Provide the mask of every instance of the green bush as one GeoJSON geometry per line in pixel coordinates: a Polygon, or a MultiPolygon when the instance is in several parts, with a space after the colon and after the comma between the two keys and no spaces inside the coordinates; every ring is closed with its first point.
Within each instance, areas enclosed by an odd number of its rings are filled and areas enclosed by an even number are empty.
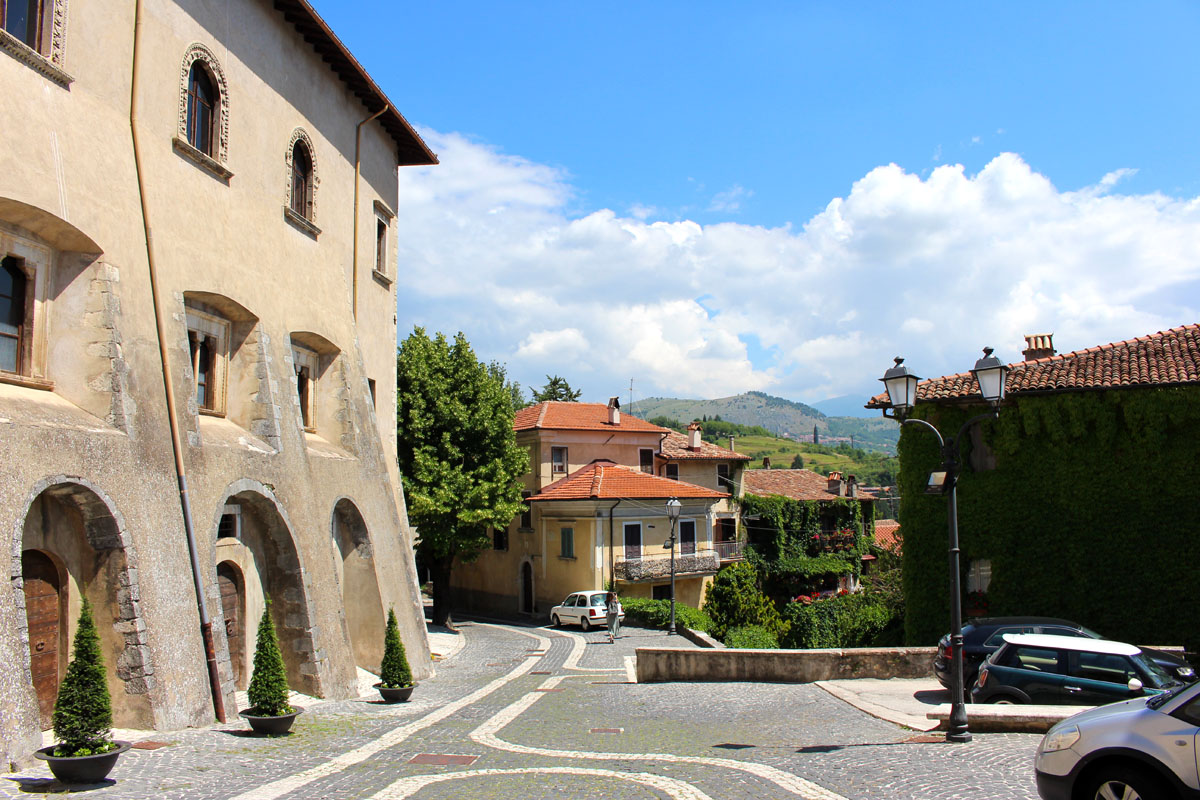
{"type": "Polygon", "coordinates": [[[53,729],[59,743],[54,752],[55,756],[65,757],[93,755],[110,751],[118,747],[111,739],[112,712],[99,638],[89,602],[85,597],[83,601],[74,642],[74,652],[59,690],[53,714],[53,729]]]}
{"type": "Polygon", "coordinates": [[[253,670],[248,692],[248,699],[255,716],[280,716],[293,713],[294,709],[288,703],[288,687],[285,669],[276,633],[270,613],[271,598],[267,597],[257,632],[256,650],[253,662],[253,670]]]}
{"type": "Polygon", "coordinates": [[[706,592],[705,609],[715,625],[710,633],[723,641],[727,632],[735,628],[756,625],[763,627],[778,638],[786,635],[789,624],[781,618],[773,603],[763,594],[759,586],[756,569],[750,563],[741,562],[722,568],[706,592]]]}
{"type": "Polygon", "coordinates": [[[729,631],[726,636],[724,642],[727,647],[732,648],[765,649],[776,649],[780,646],[778,639],[772,632],[761,626],[753,625],[735,628],[729,631]]]}
{"type": "MultiPolygon", "coordinates": [[[[668,629],[670,620],[670,600],[635,598],[621,598],[620,602],[625,611],[625,621],[630,624],[651,628],[668,629]]],[[[676,626],[711,633],[713,622],[706,612],[676,601],[676,626]]]]}
{"type": "Polygon", "coordinates": [[[784,647],[798,649],[858,647],[882,645],[882,636],[890,629],[894,631],[899,626],[899,617],[894,610],[879,602],[878,598],[864,593],[856,593],[816,600],[810,603],[792,602],[785,607],[784,616],[792,624],[784,640],[784,647]]]}
{"type": "Polygon", "coordinates": [[[408,687],[413,685],[412,674],[404,646],[399,634],[397,621],[393,609],[389,609],[385,636],[384,651],[380,673],[381,684],[385,688],[391,689],[408,687]]]}

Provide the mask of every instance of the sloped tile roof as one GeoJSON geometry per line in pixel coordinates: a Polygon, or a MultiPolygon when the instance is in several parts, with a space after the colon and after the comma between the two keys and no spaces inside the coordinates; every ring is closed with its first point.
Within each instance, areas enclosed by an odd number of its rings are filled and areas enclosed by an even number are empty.
{"type": "Polygon", "coordinates": [[[874,500],[874,495],[860,490],[857,498],[849,498],[828,492],[828,478],[813,471],[805,469],[748,469],[743,474],[744,492],[756,495],[780,495],[793,499],[805,501],[816,501],[844,499],[874,500]]]}
{"type": "Polygon", "coordinates": [[[513,427],[517,431],[537,429],[629,431],[665,433],[668,429],[653,425],[634,416],[622,413],[618,424],[608,424],[608,408],[606,404],[556,401],[546,401],[516,411],[513,427]]]}
{"type": "Polygon", "coordinates": [[[900,532],[900,524],[897,520],[887,519],[877,519],[874,526],[874,539],[877,546],[897,554],[901,552],[902,539],[900,532]]]}
{"type": "Polygon", "coordinates": [[[701,460],[742,460],[749,461],[751,457],[712,443],[702,441],[698,450],[691,450],[688,446],[689,437],[684,434],[671,430],[661,444],[660,457],[670,460],[682,460],[686,459],[701,460]]]}
{"type": "Polygon", "coordinates": [[[528,499],[532,501],[556,500],[621,499],[644,499],[693,498],[716,500],[729,497],[728,493],[719,492],[691,484],[648,474],[636,468],[619,465],[609,460],[596,460],[566,477],[548,485],[528,499]]]}
{"type": "MultiPolygon", "coordinates": [[[[1193,324],[1129,340],[1011,365],[1006,382],[1006,394],[1045,393],[1136,387],[1150,387],[1200,383],[1200,324],[1193,324]]],[[[970,372],[923,381],[918,388],[917,401],[948,401],[979,397],[979,388],[970,372]]],[[[873,396],[866,406],[870,408],[889,408],[887,394],[873,396]]]]}

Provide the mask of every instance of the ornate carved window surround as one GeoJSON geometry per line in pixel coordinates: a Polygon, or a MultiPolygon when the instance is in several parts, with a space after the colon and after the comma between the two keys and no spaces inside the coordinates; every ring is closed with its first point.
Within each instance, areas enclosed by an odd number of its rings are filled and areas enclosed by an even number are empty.
{"type": "Polygon", "coordinates": [[[317,198],[320,181],[316,153],[311,138],[303,128],[297,127],[290,137],[285,154],[285,194],[283,206],[284,217],[289,222],[314,238],[320,236],[321,230],[316,224],[317,212],[317,198]],[[307,183],[308,197],[299,200],[292,196],[296,186],[294,178],[294,158],[298,144],[307,152],[310,170],[307,183]],[[296,208],[307,208],[308,214],[299,213],[296,208]]]}
{"type": "Polygon", "coordinates": [[[228,83],[216,56],[202,43],[193,43],[186,51],[182,60],[179,84],[179,101],[177,131],[174,142],[176,151],[226,180],[233,175],[224,165],[228,162],[229,117],[230,100],[228,83]],[[217,93],[213,134],[212,156],[203,152],[191,145],[188,139],[188,94],[191,69],[199,60],[216,88],[217,93]]]}
{"type": "Polygon", "coordinates": [[[43,27],[41,53],[0,27],[0,50],[41,74],[64,88],[69,88],[74,79],[65,69],[65,44],[67,21],[67,0],[46,0],[46,9],[41,23],[43,27]]]}

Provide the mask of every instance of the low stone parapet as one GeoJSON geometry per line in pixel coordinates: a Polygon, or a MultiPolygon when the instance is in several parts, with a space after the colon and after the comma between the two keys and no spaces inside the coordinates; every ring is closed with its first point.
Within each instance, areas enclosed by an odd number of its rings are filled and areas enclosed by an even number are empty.
{"type": "Polygon", "coordinates": [[[861,648],[800,650],[711,648],[694,649],[640,648],[636,649],[636,672],[638,682],[754,682],[807,683],[824,680],[860,678],[924,678],[933,676],[932,666],[936,647],[900,647],[896,648],[861,648]]]}

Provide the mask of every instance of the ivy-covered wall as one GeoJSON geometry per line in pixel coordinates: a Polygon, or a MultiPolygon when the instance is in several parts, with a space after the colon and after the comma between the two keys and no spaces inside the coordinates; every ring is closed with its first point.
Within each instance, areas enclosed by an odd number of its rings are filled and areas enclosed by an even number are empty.
{"type": "MultiPolygon", "coordinates": [[[[1095,391],[1010,399],[995,420],[982,422],[983,441],[995,458],[995,469],[972,471],[969,440],[961,448],[964,466],[958,487],[959,530],[963,573],[972,559],[990,559],[992,576],[987,598],[990,615],[1042,615],[1066,617],[1094,629],[1109,638],[1141,644],[1182,644],[1194,651],[1200,642],[1195,605],[1200,572],[1200,523],[1196,515],[1200,480],[1200,387],[1095,391]]],[[[947,497],[923,494],[928,475],[941,462],[934,435],[921,426],[906,425],[899,441],[903,577],[906,606],[905,636],[909,645],[932,645],[949,629],[947,497]]],[[[934,423],[945,436],[952,436],[967,418],[983,409],[921,404],[914,414],[934,423]]]]}

